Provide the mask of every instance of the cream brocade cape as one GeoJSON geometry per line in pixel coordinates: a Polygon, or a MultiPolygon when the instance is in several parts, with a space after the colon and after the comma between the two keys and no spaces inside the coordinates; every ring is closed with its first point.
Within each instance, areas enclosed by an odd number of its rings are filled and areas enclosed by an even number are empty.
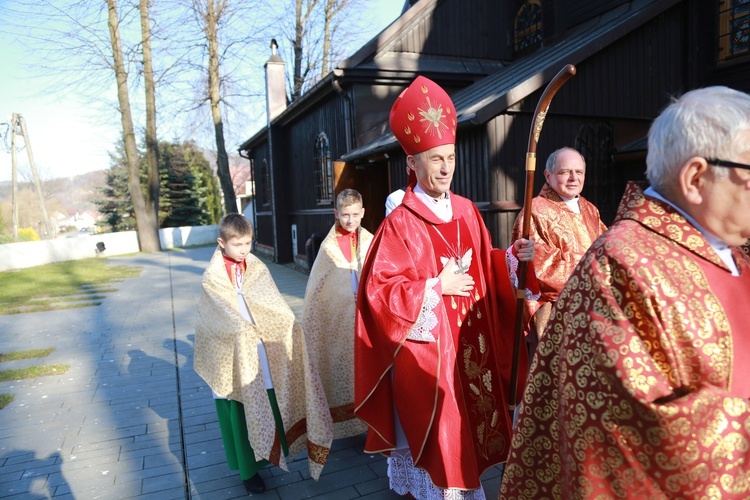
{"type": "MultiPolygon", "coordinates": [[[[303,327],[312,364],[320,374],[334,426],[334,439],[338,439],[363,434],[368,427],[354,415],[354,326],[356,305],[352,287],[351,266],[340,249],[336,232],[338,225],[334,224],[322,244],[312,267],[305,294],[305,307],[303,317],[303,327]]],[[[358,246],[353,265],[358,278],[373,236],[368,230],[359,227],[358,246]]]]}
{"type": "Polygon", "coordinates": [[[317,480],[329,454],[332,437],[332,423],[318,374],[310,363],[302,330],[293,313],[278,290],[266,266],[253,255],[248,255],[242,291],[256,325],[244,320],[239,312],[236,292],[228,276],[221,251],[218,247],[202,277],[202,294],[198,305],[194,360],[194,369],[219,397],[240,401],[244,406],[249,441],[258,459],[267,459],[288,472],[286,461],[276,432],[275,422],[260,367],[257,342],[261,339],[265,348],[291,458],[307,447],[310,475],[317,480]]]}

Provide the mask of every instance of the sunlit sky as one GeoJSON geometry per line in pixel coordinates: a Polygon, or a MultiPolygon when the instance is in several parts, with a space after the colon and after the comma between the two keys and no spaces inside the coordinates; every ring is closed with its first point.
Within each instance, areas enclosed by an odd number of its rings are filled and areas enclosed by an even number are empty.
{"type": "MultiPolygon", "coordinates": [[[[13,113],[21,114],[25,121],[36,168],[42,179],[68,177],[109,167],[109,157],[107,152],[113,150],[113,146],[121,135],[119,119],[109,119],[103,123],[101,117],[90,105],[77,99],[75,95],[60,93],[48,95],[37,81],[39,77],[32,69],[36,61],[28,57],[3,29],[3,7],[11,4],[14,0],[0,0],[0,45],[2,52],[0,59],[0,181],[7,181],[11,179],[10,135],[6,129],[13,113]]],[[[404,0],[369,0],[377,4],[377,8],[372,10],[373,17],[370,36],[374,36],[397,18],[404,4],[404,0]]],[[[17,154],[19,180],[31,180],[27,149],[21,149],[17,154]]],[[[227,143],[229,151],[236,149],[237,144],[227,143]]],[[[350,48],[350,56],[357,50],[359,46],[350,48]]],[[[21,137],[17,136],[17,144],[24,145],[21,137]]],[[[112,101],[117,100],[113,90],[112,101]]]]}

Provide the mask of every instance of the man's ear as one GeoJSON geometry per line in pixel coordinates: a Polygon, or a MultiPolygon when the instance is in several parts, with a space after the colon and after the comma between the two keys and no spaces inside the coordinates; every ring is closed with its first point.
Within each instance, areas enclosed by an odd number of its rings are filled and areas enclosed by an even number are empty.
{"type": "Polygon", "coordinates": [[[708,174],[709,166],[705,159],[701,157],[692,157],[685,162],[679,173],[679,184],[682,195],[689,204],[696,205],[702,204],[703,199],[702,189],[705,184],[705,176],[708,174]]]}
{"type": "Polygon", "coordinates": [[[336,220],[340,219],[339,218],[338,210],[334,208],[334,215],[336,220]]]}
{"type": "Polygon", "coordinates": [[[360,217],[363,217],[365,213],[365,209],[364,206],[361,210],[360,217]]]}
{"type": "Polygon", "coordinates": [[[225,248],[225,243],[222,238],[217,238],[217,242],[219,246],[223,249],[225,248]]]}

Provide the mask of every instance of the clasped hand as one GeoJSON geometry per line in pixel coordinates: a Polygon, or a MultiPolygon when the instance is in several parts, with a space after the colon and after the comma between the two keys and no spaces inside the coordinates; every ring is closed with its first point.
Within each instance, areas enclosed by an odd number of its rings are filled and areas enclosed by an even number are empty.
{"type": "Polygon", "coordinates": [[[438,276],[440,280],[443,295],[448,295],[469,296],[470,293],[474,286],[474,279],[468,274],[459,273],[457,274],[453,271],[456,266],[456,258],[451,258],[446,264],[438,276]]]}

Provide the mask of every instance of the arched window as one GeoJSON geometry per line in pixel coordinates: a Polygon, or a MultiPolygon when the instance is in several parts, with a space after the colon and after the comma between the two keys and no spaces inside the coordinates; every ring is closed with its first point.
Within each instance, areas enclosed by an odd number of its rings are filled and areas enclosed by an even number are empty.
{"type": "Polygon", "coordinates": [[[315,143],[314,160],[316,179],[316,196],[318,205],[327,205],[332,203],[333,199],[332,195],[333,191],[332,180],[333,182],[332,164],[330,156],[330,150],[328,138],[324,132],[321,132],[315,143]]]}
{"type": "Polygon", "coordinates": [[[262,162],[261,168],[262,190],[261,202],[261,206],[265,208],[270,206],[271,202],[271,180],[270,171],[267,159],[264,158],[262,162]]]}
{"type": "Polygon", "coordinates": [[[740,56],[744,56],[750,53],[750,0],[719,0],[719,25],[718,58],[719,62],[727,61],[740,56]]]}
{"type": "Polygon", "coordinates": [[[527,0],[522,4],[517,13],[514,22],[514,51],[518,53],[535,46],[541,42],[542,38],[542,15],[541,0],[527,0]]]}

